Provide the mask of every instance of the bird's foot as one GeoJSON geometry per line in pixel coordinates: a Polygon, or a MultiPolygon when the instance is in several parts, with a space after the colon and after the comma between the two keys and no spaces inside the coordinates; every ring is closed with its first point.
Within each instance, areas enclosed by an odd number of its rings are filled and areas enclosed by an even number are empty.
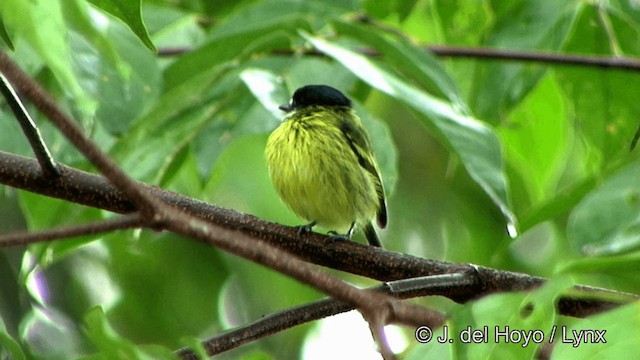
{"type": "Polygon", "coordinates": [[[351,238],[353,234],[355,226],[355,223],[352,223],[349,229],[346,234],[341,234],[335,231],[329,231],[328,234],[332,240],[351,240],[351,238]]]}
{"type": "Polygon", "coordinates": [[[308,234],[312,232],[312,228],[316,225],[316,221],[313,221],[309,223],[304,225],[299,226],[298,229],[297,233],[299,237],[308,234]]]}
{"type": "Polygon", "coordinates": [[[350,240],[351,237],[350,234],[341,234],[335,231],[329,231],[327,234],[329,235],[329,239],[331,240],[340,241],[345,241],[350,240]]]}

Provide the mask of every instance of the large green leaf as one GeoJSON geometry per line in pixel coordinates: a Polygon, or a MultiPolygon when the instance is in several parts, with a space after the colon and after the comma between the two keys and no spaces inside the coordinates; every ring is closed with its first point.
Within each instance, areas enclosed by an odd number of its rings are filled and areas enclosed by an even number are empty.
{"type": "Polygon", "coordinates": [[[279,108],[280,105],[287,104],[289,100],[289,96],[281,78],[274,74],[265,70],[254,68],[250,68],[243,71],[240,75],[241,78],[257,100],[272,114],[274,118],[279,119],[283,117],[283,112],[279,108]]]}
{"type": "Polygon", "coordinates": [[[256,55],[267,51],[289,47],[288,33],[292,33],[299,28],[308,28],[309,26],[304,17],[294,14],[262,21],[257,23],[251,23],[242,28],[215,32],[204,45],[182,56],[168,68],[165,74],[166,87],[171,88],[203,72],[212,67],[228,62],[238,63],[256,55]]]}
{"type": "Polygon", "coordinates": [[[640,335],[640,303],[636,301],[628,305],[587,318],[570,327],[558,326],[556,339],[564,341],[556,341],[552,354],[551,359],[609,359],[634,357],[630,354],[637,353],[640,335]],[[578,336],[582,336],[582,342],[578,343],[578,336]]]}
{"type": "MultiPolygon", "coordinates": [[[[600,169],[628,156],[630,143],[640,118],[640,104],[637,100],[637,95],[640,91],[640,81],[636,81],[636,75],[625,71],[615,70],[606,71],[583,67],[557,68],[559,83],[574,107],[576,121],[578,121],[577,134],[584,139],[588,157],[585,161],[585,173],[594,172],[599,173],[600,169]]],[[[575,31],[565,46],[567,52],[576,53],[608,55],[615,54],[621,49],[630,51],[637,56],[640,52],[637,45],[637,40],[640,33],[640,24],[628,22],[626,17],[620,17],[618,12],[610,13],[596,4],[583,6],[576,21],[575,31]],[[610,22],[610,28],[592,25],[601,21],[610,22]]]]}
{"type": "Polygon", "coordinates": [[[497,136],[492,129],[475,118],[462,114],[450,104],[435,97],[419,89],[384,69],[365,57],[355,53],[341,46],[313,36],[304,35],[316,48],[342,64],[371,86],[407,105],[422,115],[426,125],[436,130],[435,134],[439,139],[452,148],[459,157],[472,178],[476,181],[503,213],[510,225],[514,226],[516,220],[509,201],[507,182],[504,173],[500,144],[497,136]]]}
{"type": "MultiPolygon", "coordinates": [[[[542,50],[551,51],[560,49],[570,32],[575,16],[575,0],[539,1],[517,0],[508,2],[498,1],[491,1],[496,18],[493,28],[485,36],[484,47],[519,50],[542,50]]],[[[474,87],[469,97],[469,102],[476,115],[488,121],[497,122],[532,89],[544,74],[545,68],[541,66],[499,62],[482,62],[477,65],[474,87]]]]}
{"type": "MultiPolygon", "coordinates": [[[[29,231],[40,231],[60,226],[80,224],[103,219],[100,210],[93,208],[79,206],[73,203],[28,192],[19,192],[20,203],[29,231]]],[[[30,266],[24,266],[21,270],[21,275],[24,279],[36,264],[47,266],[80,247],[96,239],[97,235],[86,235],[64,241],[44,242],[36,243],[29,246],[29,254],[35,258],[35,262],[24,262],[30,266]]]]}
{"type": "MultiPolygon", "coordinates": [[[[513,293],[495,294],[477,301],[466,304],[454,312],[448,325],[449,338],[451,339],[453,353],[459,358],[466,359],[515,359],[532,358],[546,340],[555,319],[555,312],[554,305],[558,296],[573,283],[569,278],[559,278],[551,281],[533,293],[513,293]],[[473,342],[473,333],[483,335],[473,342]]],[[[438,346],[443,344],[433,344],[438,346]]]]}
{"type": "Polygon", "coordinates": [[[381,60],[397,69],[407,78],[412,80],[424,87],[430,92],[446,98],[466,111],[466,106],[452,80],[437,60],[428,52],[405,39],[398,36],[388,36],[372,27],[358,25],[345,21],[336,21],[333,25],[339,33],[355,38],[367,46],[380,52],[381,60]]]}
{"type": "Polygon", "coordinates": [[[598,188],[586,196],[571,213],[567,229],[567,233],[570,243],[577,249],[587,254],[594,255],[611,254],[640,249],[640,183],[637,178],[640,173],[640,162],[635,161],[610,177],[598,188]]]}
{"type": "Polygon", "coordinates": [[[142,17],[141,10],[141,0],[88,0],[99,8],[123,21],[149,49],[155,52],[156,48],[150,38],[142,17]]]}
{"type": "MultiPolygon", "coordinates": [[[[90,7],[83,2],[77,6],[73,6],[74,2],[64,2],[65,17],[75,31],[83,36],[71,36],[69,41],[73,50],[72,63],[85,92],[98,101],[95,117],[109,134],[118,136],[123,134],[131,122],[142,113],[149,104],[158,96],[161,78],[156,58],[149,50],[141,46],[138,40],[125,26],[115,19],[108,18],[102,19],[108,22],[108,26],[98,27],[84,7],[90,7]]],[[[95,18],[101,14],[93,14],[95,18]]]]}
{"type": "MultiPolygon", "coordinates": [[[[555,78],[548,76],[519,104],[509,116],[509,120],[500,126],[499,130],[502,141],[505,146],[505,156],[510,166],[518,173],[526,187],[530,205],[534,206],[555,197],[555,190],[562,170],[567,159],[570,136],[569,124],[565,120],[567,115],[559,87],[555,78]]],[[[522,205],[529,203],[523,199],[522,205]]]]}
{"type": "Polygon", "coordinates": [[[87,313],[85,320],[85,329],[86,333],[93,343],[100,351],[100,355],[99,359],[114,359],[118,358],[136,360],[169,359],[173,360],[179,357],[168,349],[155,345],[139,346],[117,333],[115,329],[110,324],[102,308],[96,307],[87,313]]]}
{"type": "Polygon", "coordinates": [[[66,93],[70,95],[78,106],[82,114],[88,118],[93,112],[99,103],[86,93],[80,83],[70,60],[72,56],[72,50],[69,43],[68,32],[60,3],[56,1],[19,1],[0,1],[0,15],[8,31],[28,43],[42,58],[66,93]]]}

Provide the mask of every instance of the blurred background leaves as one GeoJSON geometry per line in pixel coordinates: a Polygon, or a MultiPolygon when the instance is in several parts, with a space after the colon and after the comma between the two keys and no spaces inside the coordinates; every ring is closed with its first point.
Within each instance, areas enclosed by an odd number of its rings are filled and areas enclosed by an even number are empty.
{"type": "MultiPolygon", "coordinates": [[[[240,0],[236,1],[7,0],[0,2],[0,47],[54,96],[60,105],[135,179],[290,226],[302,223],[278,199],[267,176],[263,152],[268,133],[278,125],[281,116],[277,109],[299,85],[327,83],[349,94],[370,133],[389,195],[390,227],[379,233],[386,248],[422,257],[473,263],[532,274],[626,291],[639,289],[640,191],[638,150],[627,150],[640,121],[640,75],[629,71],[484,60],[435,58],[424,47],[432,44],[635,57],[640,54],[640,8],[634,0],[602,1],[504,1],[438,0],[402,1],[240,0]],[[328,56],[308,52],[315,48],[328,56]]],[[[281,275],[187,239],[146,231],[131,231],[0,250],[0,358],[33,359],[171,358],[171,350],[281,309],[317,299],[323,295],[281,275]]],[[[420,301],[450,313],[452,329],[492,324],[547,330],[553,323],[581,328],[612,326],[607,346],[601,343],[598,352],[616,354],[616,344],[638,344],[637,336],[620,328],[639,328],[638,318],[626,315],[635,305],[616,310],[613,315],[578,321],[554,315],[550,305],[558,292],[541,290],[533,294],[500,294],[461,306],[438,298],[420,301]],[[523,304],[535,304],[534,313],[522,315],[523,304]]],[[[1,186],[0,231],[38,230],[110,217],[106,213],[1,186]]],[[[310,323],[227,353],[220,358],[291,358],[304,353],[305,339],[317,341],[318,333],[310,323]]],[[[468,353],[467,349],[412,342],[412,329],[405,329],[404,358],[419,358],[425,354],[485,358],[499,353],[530,356],[532,351],[491,345],[468,353]]],[[[85,160],[28,104],[56,158],[70,166],[90,169],[85,160]]],[[[5,103],[0,101],[0,150],[31,157],[29,148],[5,103]]],[[[586,353],[561,348],[562,358],[579,358],[586,353]]],[[[342,273],[346,280],[365,286],[373,282],[342,273]]]]}

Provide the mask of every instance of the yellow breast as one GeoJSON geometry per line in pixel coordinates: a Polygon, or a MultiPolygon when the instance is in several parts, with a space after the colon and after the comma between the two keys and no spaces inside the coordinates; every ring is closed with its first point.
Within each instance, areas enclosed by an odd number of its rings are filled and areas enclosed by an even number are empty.
{"type": "Polygon", "coordinates": [[[274,131],[269,138],[266,149],[266,154],[270,176],[277,191],[283,200],[296,214],[309,221],[316,221],[318,225],[337,231],[343,231],[354,222],[362,224],[371,220],[376,214],[378,203],[374,182],[371,175],[361,167],[356,156],[336,122],[315,114],[298,118],[291,116],[274,131]]]}

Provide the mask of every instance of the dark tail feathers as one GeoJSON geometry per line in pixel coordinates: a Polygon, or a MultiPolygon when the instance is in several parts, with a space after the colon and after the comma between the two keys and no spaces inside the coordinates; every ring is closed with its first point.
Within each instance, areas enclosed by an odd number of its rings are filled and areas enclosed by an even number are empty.
{"type": "Polygon", "coordinates": [[[370,245],[378,247],[382,247],[382,245],[377,235],[372,223],[368,223],[364,228],[364,233],[370,245]]]}

